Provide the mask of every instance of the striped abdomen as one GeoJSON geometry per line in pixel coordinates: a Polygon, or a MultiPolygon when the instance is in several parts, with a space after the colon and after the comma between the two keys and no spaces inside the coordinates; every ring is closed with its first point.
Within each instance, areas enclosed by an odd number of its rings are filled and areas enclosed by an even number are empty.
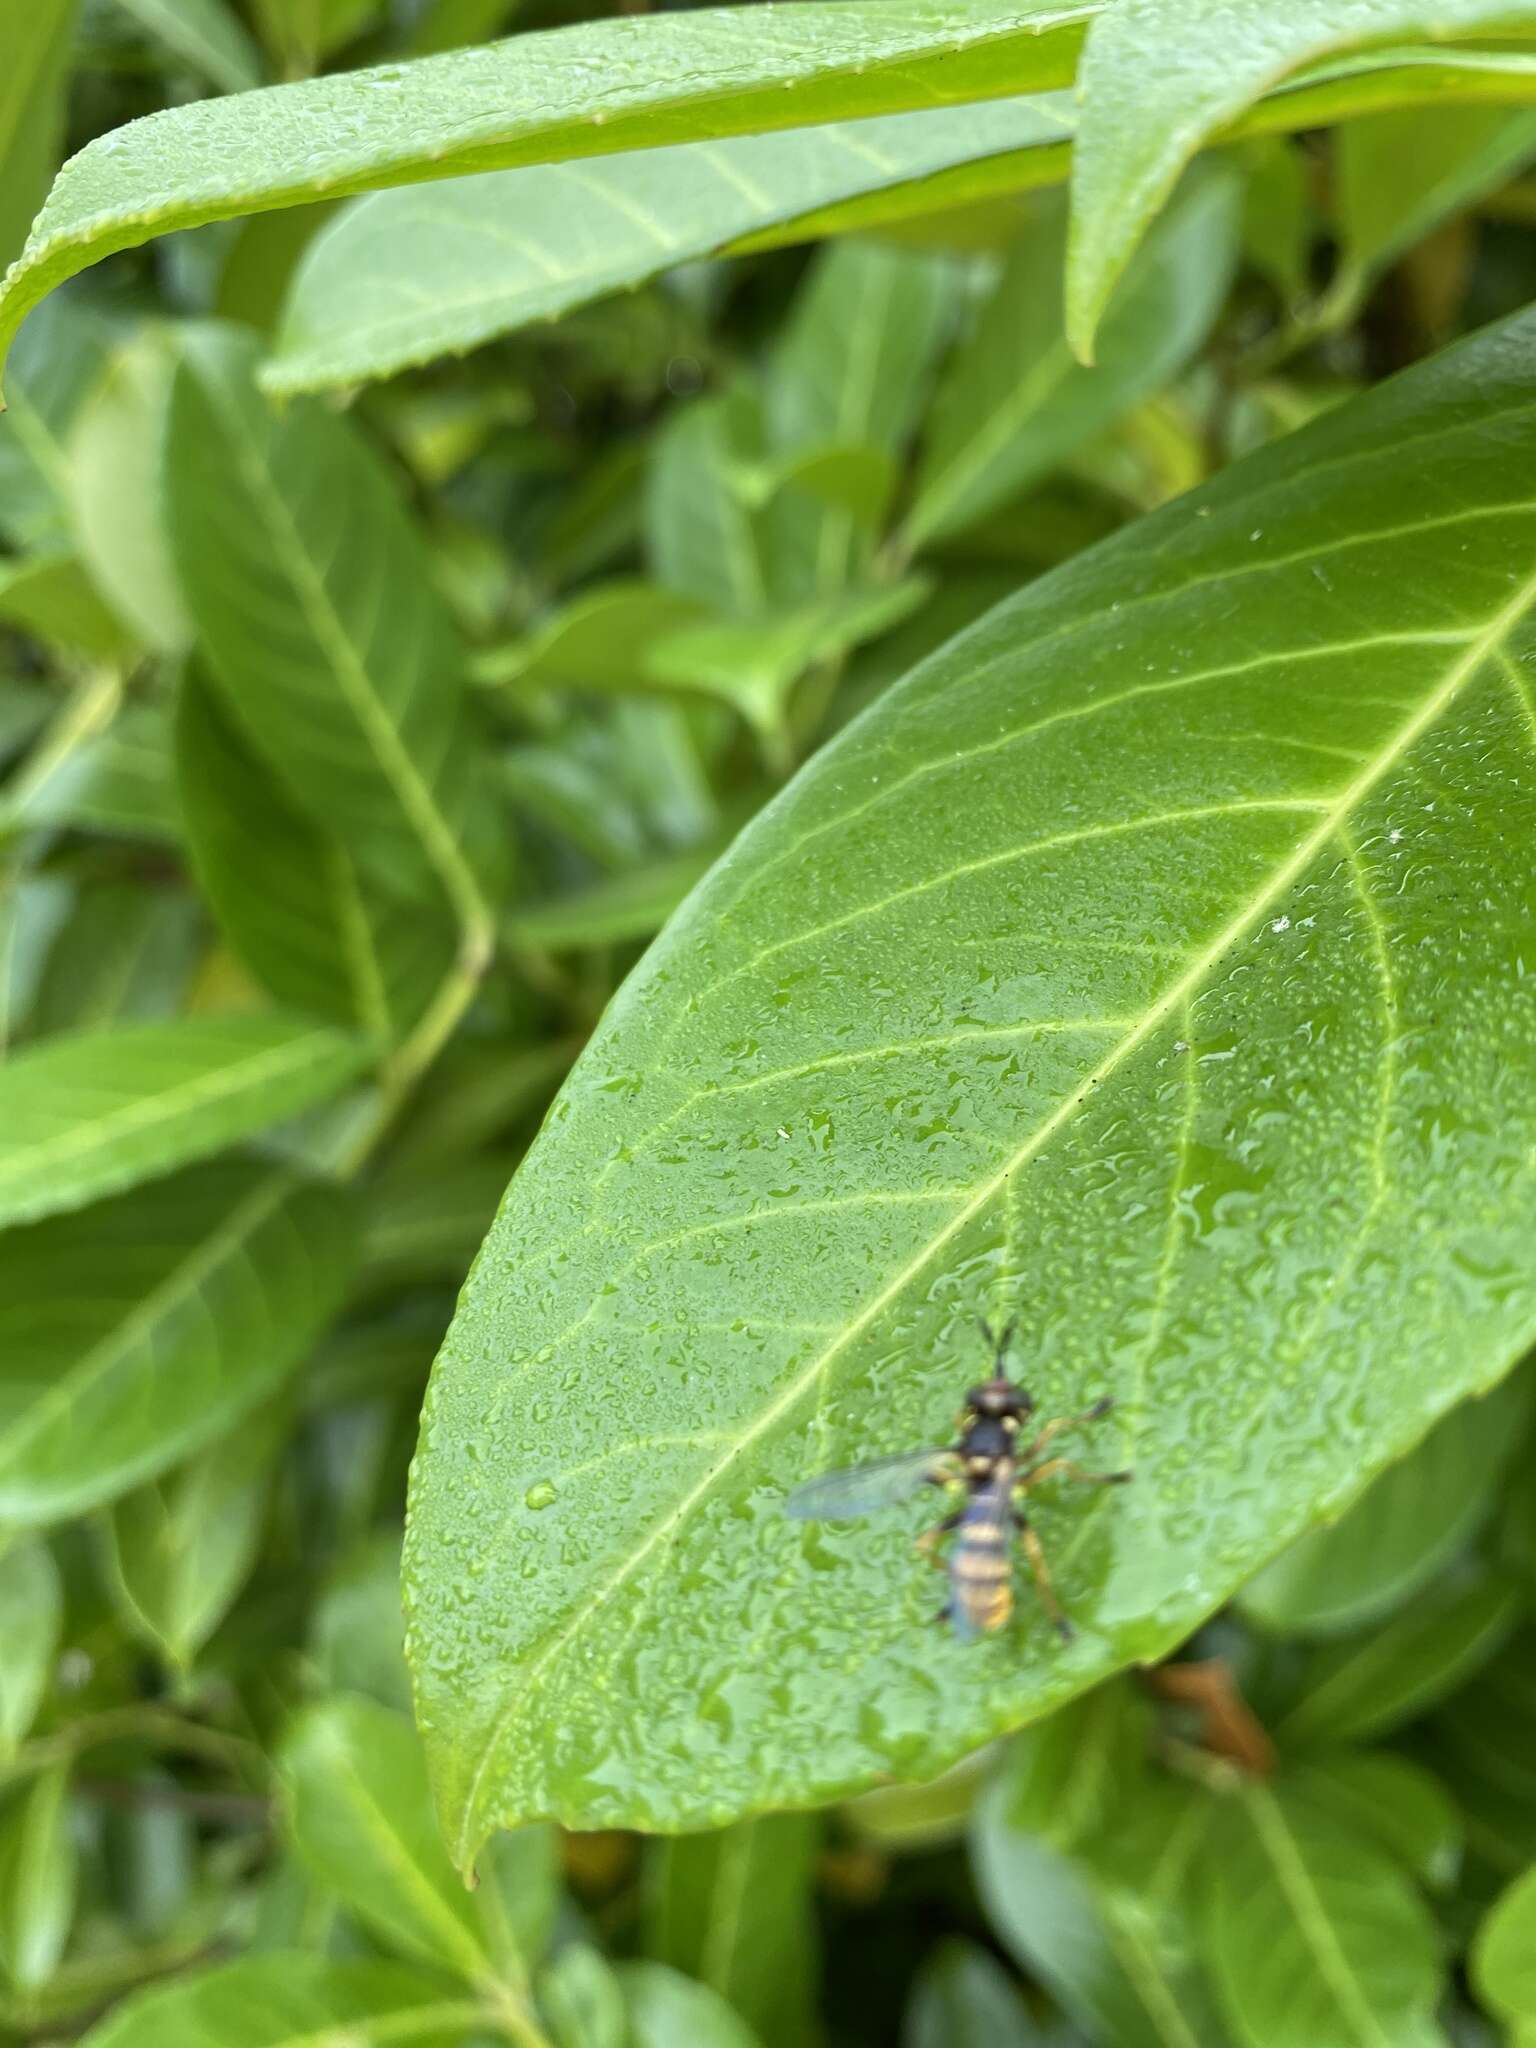
{"type": "Polygon", "coordinates": [[[1010,1474],[1004,1473],[974,1493],[966,1504],[950,1556],[951,1614],[957,1633],[963,1637],[995,1632],[1005,1626],[1013,1610],[1012,1571],[1008,1550],[1012,1527],[1010,1474]]]}

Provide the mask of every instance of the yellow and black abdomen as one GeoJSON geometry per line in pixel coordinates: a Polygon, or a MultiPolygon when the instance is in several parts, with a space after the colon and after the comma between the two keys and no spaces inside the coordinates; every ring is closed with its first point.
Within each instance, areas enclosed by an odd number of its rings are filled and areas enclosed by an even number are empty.
{"type": "Polygon", "coordinates": [[[1012,1569],[1009,1553],[1013,1518],[1010,1488],[1002,1474],[973,1492],[963,1509],[949,1559],[951,1591],[950,1616],[957,1634],[963,1638],[999,1631],[1007,1622],[1013,1610],[1012,1569]]]}

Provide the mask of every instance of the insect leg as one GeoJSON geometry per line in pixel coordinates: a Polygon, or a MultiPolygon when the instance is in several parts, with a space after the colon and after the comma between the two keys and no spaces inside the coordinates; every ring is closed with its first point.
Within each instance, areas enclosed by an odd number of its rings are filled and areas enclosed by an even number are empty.
{"type": "Polygon", "coordinates": [[[1016,1517],[1020,1540],[1034,1580],[1041,1603],[1062,1641],[1067,1643],[1073,1639],[1074,1631],[1056,1597],[1047,1561],[1037,1535],[1022,1517],[1016,1517]]]}
{"type": "Polygon", "coordinates": [[[922,1533],[915,1539],[916,1548],[926,1556],[930,1562],[940,1569],[944,1569],[944,1560],[937,1555],[936,1546],[943,1536],[952,1532],[961,1525],[964,1512],[962,1508],[922,1533]]]}
{"type": "Polygon", "coordinates": [[[1090,1425],[1100,1420],[1110,1412],[1114,1405],[1113,1397],[1106,1396],[1080,1414],[1056,1418],[1046,1424],[1033,1441],[1026,1455],[1030,1459],[1037,1457],[1058,1435],[1073,1429],[1090,1425]]]}
{"type": "Polygon", "coordinates": [[[1021,1482],[1029,1487],[1049,1478],[1064,1476],[1080,1482],[1102,1484],[1121,1484],[1130,1482],[1134,1473],[1128,1469],[1106,1472],[1089,1471],[1068,1458],[1056,1458],[1025,1471],[1021,1482]]]}

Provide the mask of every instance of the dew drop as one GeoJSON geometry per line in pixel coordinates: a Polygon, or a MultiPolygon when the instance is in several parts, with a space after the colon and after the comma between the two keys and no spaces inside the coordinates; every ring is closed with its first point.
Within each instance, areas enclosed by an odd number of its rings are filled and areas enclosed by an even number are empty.
{"type": "Polygon", "coordinates": [[[536,1512],[548,1508],[558,1499],[558,1490],[554,1483],[546,1478],[536,1482],[527,1489],[524,1497],[526,1507],[536,1512]]]}

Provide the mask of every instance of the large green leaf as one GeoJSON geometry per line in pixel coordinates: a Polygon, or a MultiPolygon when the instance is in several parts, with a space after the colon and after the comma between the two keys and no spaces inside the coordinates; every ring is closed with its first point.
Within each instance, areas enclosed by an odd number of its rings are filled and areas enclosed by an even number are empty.
{"type": "Polygon", "coordinates": [[[1290,0],[1282,10],[1212,7],[1207,0],[1119,0],[1096,15],[1079,70],[1083,115],[1073,164],[1074,224],[1067,284],[1067,332],[1074,350],[1087,362],[1114,285],[1134,249],[1193,154],[1230,126],[1261,96],[1325,57],[1417,39],[1433,42],[1503,33],[1536,34],[1536,7],[1528,0],[1290,0]]]}
{"type": "Polygon", "coordinates": [[[259,374],[268,390],[291,393],[381,376],[566,311],[680,263],[750,240],[752,246],[835,228],[840,218],[864,224],[917,206],[954,203],[957,167],[976,166],[971,182],[980,189],[1016,188],[1062,175],[1072,123],[1071,103],[1062,94],[895,116],[780,136],[747,136],[584,163],[492,173],[429,189],[385,191],[350,205],[311,245],[293,281],[273,354],[259,374]]]}
{"type": "Polygon", "coordinates": [[[1203,1857],[1208,1900],[1202,1946],[1235,2042],[1242,2048],[1309,2048],[1326,2040],[1332,2048],[1434,2048],[1445,2039],[1431,2017],[1444,1975],[1434,1925],[1406,1875],[1379,1848],[1308,1804],[1254,1784],[1223,1805],[1222,1821],[1203,1857]]]}
{"type": "Polygon", "coordinates": [[[0,298],[0,352],[31,304],[87,264],[171,230],[264,209],[463,173],[838,121],[1028,92],[1069,83],[1089,0],[813,0],[784,18],[744,8],[579,25],[475,49],[272,89],[258,99],[201,102],[156,115],[87,146],[62,173],[0,298]]]}
{"type": "Polygon", "coordinates": [[[9,263],[24,241],[32,213],[42,199],[54,169],[63,135],[66,69],[78,0],[36,0],[36,4],[8,8],[0,27],[0,264],[9,263]]]}
{"type": "Polygon", "coordinates": [[[335,1094],[362,1065],[369,1049],[360,1040],[305,1019],[274,1012],[216,1018],[188,1017],[57,1037],[19,1054],[0,1071],[0,1223],[14,1223],[70,1209],[241,1140],[335,1094]]]}
{"type": "Polygon", "coordinates": [[[84,1211],[5,1232],[0,1245],[0,1525],[47,1523],[112,1498],[199,1449],[272,1393],[322,1331],[347,1291],[352,1253],[348,1206],[337,1189],[297,1184],[292,1176],[238,1160],[203,1165],[84,1211]]]}
{"type": "Polygon", "coordinates": [[[425,551],[377,457],[349,423],[309,401],[273,412],[250,381],[256,341],[238,330],[207,327],[188,338],[172,397],[167,464],[168,517],[177,567],[208,664],[232,718],[305,813],[342,834],[359,862],[399,895],[447,900],[465,927],[484,919],[479,886],[463,841],[482,829],[464,693],[463,655],[450,615],[430,580],[425,551]]]}
{"type": "Polygon", "coordinates": [[[549,1812],[581,1824],[695,1825],[925,1772],[1176,1641],[1305,1526],[1342,1508],[1458,1398],[1498,1381],[1536,1330],[1532,920],[1533,578],[1534,319],[1513,320],[1265,450],[1007,602],[918,669],[819,755],[688,900],[604,1018],[501,1208],[434,1373],[415,1470],[405,1582],[418,1703],[450,1843],[463,1863],[494,1826],[549,1812]],[[1117,1396],[1092,1455],[1137,1473],[1128,1489],[1052,1495],[1037,1515],[1078,1638],[1061,1648],[1033,1603],[997,1638],[964,1646],[929,1626],[935,1595],[908,1546],[930,1507],[844,1528],[796,1525],[780,1512],[787,1491],[820,1468],[939,1439],[980,1359],[975,1314],[1024,1315],[1017,1365],[1047,1413],[1117,1396]]]}
{"type": "Polygon", "coordinates": [[[295,1951],[258,1954],[149,1988],[115,2009],[85,2037],[88,2048],[222,2048],[316,2048],[316,2043],[354,2041],[378,2048],[404,2043],[453,2048],[476,2018],[476,2008],[434,1977],[386,1960],[346,1960],[295,1951]]]}

